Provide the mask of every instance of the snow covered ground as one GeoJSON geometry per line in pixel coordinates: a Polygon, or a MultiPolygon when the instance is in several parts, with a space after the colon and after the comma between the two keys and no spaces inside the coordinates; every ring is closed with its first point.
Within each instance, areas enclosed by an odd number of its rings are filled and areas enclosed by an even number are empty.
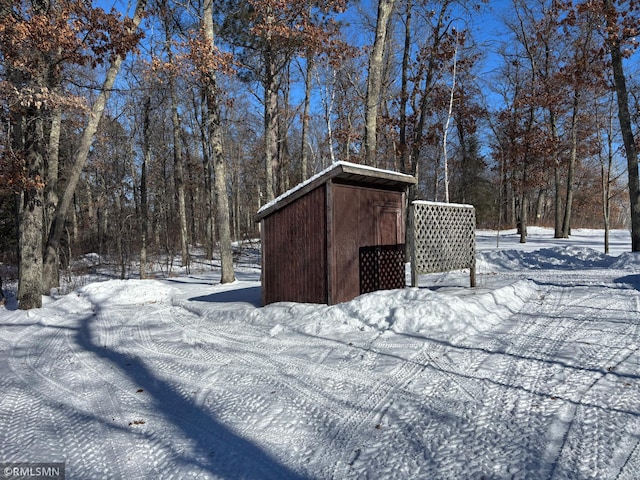
{"type": "Polygon", "coordinates": [[[629,232],[612,231],[612,257],[602,254],[602,232],[576,229],[570,240],[554,240],[549,229],[531,229],[528,244],[519,245],[515,232],[504,232],[496,249],[496,232],[478,232],[478,288],[470,290],[466,271],[421,276],[421,288],[372,293],[336,306],[283,303],[260,307],[259,267],[255,256],[238,268],[236,284],[217,286],[217,274],[196,274],[163,280],[114,280],[89,284],[59,298],[48,298],[42,310],[16,311],[14,301],[0,311],[0,462],[65,462],[67,479],[305,478],[316,479],[379,478],[428,479],[638,479],[640,471],[640,255],[629,254],[629,232]]]}

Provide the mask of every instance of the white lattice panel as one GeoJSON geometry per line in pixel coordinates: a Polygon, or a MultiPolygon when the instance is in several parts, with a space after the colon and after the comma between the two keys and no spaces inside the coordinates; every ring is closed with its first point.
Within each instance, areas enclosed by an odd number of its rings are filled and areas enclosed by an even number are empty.
{"type": "Polygon", "coordinates": [[[472,205],[448,204],[434,202],[416,201],[412,205],[413,238],[412,257],[412,284],[417,287],[417,275],[424,273],[432,273],[463,269],[467,268],[471,269],[471,284],[475,286],[475,210],[472,205]]]}

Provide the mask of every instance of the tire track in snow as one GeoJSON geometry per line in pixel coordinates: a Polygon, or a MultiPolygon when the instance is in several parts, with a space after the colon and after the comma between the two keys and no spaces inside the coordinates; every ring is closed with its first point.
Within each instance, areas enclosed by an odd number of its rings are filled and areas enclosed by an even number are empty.
{"type": "MultiPolygon", "coordinates": [[[[616,364],[624,355],[620,356],[620,346],[610,346],[601,345],[581,349],[574,359],[568,357],[567,346],[575,345],[576,332],[584,330],[584,322],[596,322],[600,325],[603,321],[602,316],[603,312],[628,312],[632,310],[625,298],[608,298],[603,308],[601,296],[609,293],[588,294],[576,287],[560,287],[548,291],[552,294],[545,300],[545,308],[541,309],[542,318],[536,321],[536,326],[531,335],[524,337],[521,333],[520,338],[528,338],[530,342],[520,345],[516,351],[541,352],[536,355],[540,361],[546,362],[560,358],[566,365],[556,367],[557,385],[552,385],[554,378],[549,378],[546,386],[543,378],[537,373],[535,382],[530,382],[528,388],[532,391],[544,393],[545,389],[557,406],[550,407],[547,401],[545,412],[554,415],[547,426],[550,444],[545,453],[545,465],[540,472],[540,478],[556,478],[555,470],[574,450],[570,448],[563,453],[571,427],[579,423],[574,421],[584,399],[590,390],[605,376],[602,372],[608,363],[616,364]],[[597,305],[597,309],[589,309],[590,304],[597,305]],[[567,326],[557,326],[558,321],[567,326]],[[540,339],[531,343],[530,338],[540,339]]],[[[615,446],[612,442],[596,444],[587,440],[599,437],[578,435],[583,446],[603,447],[608,452],[601,458],[611,454],[615,446]]],[[[558,478],[564,478],[563,474],[576,470],[579,466],[574,462],[573,466],[569,466],[558,478]]],[[[625,334],[630,333],[627,325],[616,338],[625,338],[625,334]]],[[[592,448],[589,454],[578,455],[582,459],[591,458],[594,453],[592,448]]],[[[617,296],[624,295],[624,290],[616,288],[617,296]]],[[[530,419],[536,419],[535,415],[526,415],[530,419]]],[[[637,335],[637,330],[632,333],[637,335]]]]}
{"type": "MultiPolygon", "coordinates": [[[[125,365],[114,366],[83,345],[92,345],[99,350],[104,348],[117,353],[128,352],[134,321],[120,314],[117,308],[110,308],[107,316],[100,312],[94,316],[84,311],[85,317],[70,320],[60,319],[60,324],[34,327],[15,340],[15,351],[23,350],[19,355],[10,357],[16,377],[26,397],[45,404],[45,408],[40,410],[27,406],[32,410],[28,418],[33,419],[34,431],[23,428],[11,430],[19,436],[21,452],[29,452],[27,440],[37,438],[30,450],[40,456],[48,451],[65,453],[67,457],[67,471],[71,478],[94,478],[101,475],[111,478],[133,478],[170,477],[175,465],[171,463],[171,453],[176,438],[181,438],[178,432],[170,442],[166,436],[152,433],[159,425],[165,432],[172,427],[155,414],[156,407],[136,392],[138,386],[127,374],[125,365]],[[77,342],[82,329],[81,324],[86,321],[90,322],[91,328],[83,333],[84,340],[77,342]],[[132,427],[130,421],[144,417],[146,425],[132,427]],[[108,459],[124,459],[114,464],[108,459]],[[48,419],[49,429],[43,419],[48,419]],[[53,437],[51,431],[59,432],[53,437]]],[[[123,359],[136,357],[137,352],[122,354],[123,359]]],[[[41,457],[32,452],[30,460],[41,457]]],[[[60,460],[59,454],[53,458],[60,460]]]]}
{"type": "MultiPolygon", "coordinates": [[[[15,436],[9,442],[18,441],[20,446],[20,456],[29,455],[28,461],[48,458],[60,461],[63,454],[73,459],[67,461],[68,472],[82,471],[82,465],[104,464],[107,458],[113,458],[113,452],[104,451],[109,445],[94,450],[87,448],[98,437],[106,437],[104,424],[100,423],[102,404],[94,401],[95,395],[88,385],[83,385],[84,373],[77,375],[75,365],[88,365],[83,354],[72,340],[77,330],[77,321],[61,319],[60,325],[35,325],[26,329],[14,341],[13,350],[18,353],[9,358],[11,371],[19,383],[16,389],[17,400],[14,406],[15,412],[29,412],[28,417],[22,413],[16,414],[17,418],[28,419],[27,423],[7,429],[15,436]],[[97,452],[105,453],[96,459],[97,452]],[[91,428],[87,428],[87,421],[91,424],[91,428]],[[60,401],[62,391],[64,402],[60,401]]],[[[118,477],[112,465],[101,469],[101,473],[118,477]]]]}
{"type": "Polygon", "coordinates": [[[374,425],[373,419],[379,416],[387,407],[394,392],[402,389],[419,373],[425,369],[429,358],[428,353],[423,349],[409,360],[404,362],[389,375],[378,383],[364,399],[359,401],[357,406],[351,414],[344,418],[334,436],[331,446],[339,452],[343,452],[328,477],[334,479],[350,478],[349,469],[359,454],[357,447],[358,436],[363,426],[368,423],[374,425]]]}
{"type": "MultiPolygon", "coordinates": [[[[240,389],[239,395],[244,397],[239,403],[243,408],[259,413],[267,404],[272,408],[282,408],[289,413],[290,421],[304,422],[307,429],[314,430],[314,435],[309,437],[309,441],[323,445],[320,455],[324,458],[335,459],[340,453],[340,449],[332,445],[333,432],[337,425],[345,421],[343,414],[344,410],[362,410],[359,404],[361,396],[370,395],[370,391],[378,389],[379,378],[365,371],[356,374],[351,370],[331,365],[321,365],[290,358],[284,360],[272,354],[276,340],[256,344],[249,350],[246,343],[237,337],[227,339],[227,353],[234,367],[223,383],[233,385],[243,381],[252,384],[256,393],[251,398],[247,398],[245,389],[240,389]],[[235,348],[228,347],[235,344],[235,348]]],[[[288,424],[275,424],[266,429],[257,429],[249,422],[239,427],[244,434],[255,436],[259,434],[262,440],[270,444],[279,444],[281,436],[287,434],[288,424]]],[[[214,390],[211,385],[203,387],[199,401],[203,403],[214,390]]],[[[228,398],[220,397],[216,404],[222,406],[228,398]]],[[[316,459],[315,463],[326,465],[325,461],[316,459]]],[[[231,417],[240,416],[242,412],[233,412],[231,417]]],[[[343,347],[344,351],[349,352],[348,347],[343,347]]],[[[321,340],[315,346],[322,346],[321,340]]]]}
{"type": "MultiPolygon", "coordinates": [[[[488,383],[485,375],[478,369],[490,358],[496,358],[503,347],[501,335],[492,331],[475,334],[466,331],[453,337],[449,342],[427,341],[428,363],[422,374],[408,385],[409,392],[398,391],[389,415],[398,419],[389,426],[396,454],[380,460],[373,452],[366,455],[361,453],[360,470],[351,472],[350,477],[359,477],[366,474],[401,478],[408,476],[424,478],[483,478],[496,478],[495,466],[488,461],[499,452],[513,450],[512,442],[499,443],[504,434],[498,431],[500,416],[490,409],[484,409],[484,405],[494,403],[503,404],[504,386],[488,383]],[[461,450],[465,451],[466,460],[462,465],[459,460],[461,450]],[[415,463],[410,471],[404,471],[403,467],[415,463]]],[[[504,319],[500,324],[509,323],[509,319],[504,319]]]]}
{"type": "MultiPolygon", "coordinates": [[[[607,309],[599,305],[584,320],[609,324],[609,340],[618,340],[614,345],[601,345],[591,373],[580,375],[575,381],[579,384],[574,386],[564,395],[571,401],[566,407],[566,416],[569,420],[555,467],[559,469],[560,478],[568,472],[576,472],[596,478],[611,478],[620,471],[635,447],[624,446],[628,442],[630,429],[635,432],[632,438],[636,438],[640,427],[638,407],[640,400],[638,389],[630,388],[632,384],[624,372],[628,371],[637,379],[637,359],[634,368],[628,368],[632,358],[638,354],[638,345],[628,343],[629,338],[638,339],[639,332],[637,291],[616,289],[615,294],[618,298],[610,302],[607,309]],[[587,439],[599,438],[596,443],[587,439]]],[[[566,383],[571,385],[571,376],[566,383]]]]}
{"type": "MultiPolygon", "coordinates": [[[[495,478],[518,478],[526,472],[539,472],[539,478],[547,478],[550,466],[539,463],[545,448],[549,425],[562,406],[562,398],[551,400],[555,393],[552,385],[558,373],[571,368],[571,364],[554,366],[555,356],[566,357],[567,345],[573,341],[583,319],[571,320],[571,309],[598,299],[597,295],[549,286],[542,290],[548,296],[541,305],[531,302],[508,322],[509,330],[494,333],[502,345],[496,349],[495,342],[486,341],[482,348],[486,350],[485,362],[477,372],[469,362],[462,365],[460,371],[468,385],[475,371],[478,381],[483,379],[484,398],[478,390],[473,393],[482,399],[480,407],[472,402],[459,411],[444,409],[451,426],[451,432],[430,443],[437,451],[430,460],[433,466],[425,475],[440,478],[459,478],[463,476],[495,478]],[[458,460],[461,447],[469,454],[462,468],[458,460]],[[522,352],[527,352],[527,357],[518,357],[522,352]],[[559,323],[567,323],[561,328],[557,328],[559,323]],[[544,415],[540,415],[541,405],[544,415]]],[[[607,357],[602,358],[603,349],[587,349],[588,355],[582,354],[581,360],[599,369],[607,357]]],[[[438,364],[456,376],[456,369],[439,360],[438,364]]],[[[627,307],[615,299],[608,304],[614,309],[627,307]]],[[[437,383],[433,390],[435,395],[444,385],[437,383]]],[[[435,433],[437,437],[442,426],[438,425],[435,433]]],[[[473,344],[478,346],[482,343],[475,338],[473,344]]],[[[475,353],[467,358],[482,357],[475,353]]],[[[586,317],[593,315],[587,310],[586,317]]],[[[452,346],[461,349],[464,345],[452,346]]]]}
{"type": "MultiPolygon", "coordinates": [[[[378,416],[391,392],[401,387],[410,377],[423,368],[427,357],[425,351],[404,362],[391,373],[374,372],[371,368],[382,353],[372,351],[375,338],[360,347],[342,344],[329,339],[296,337],[295,341],[288,337],[271,338],[267,329],[248,325],[243,330],[209,325],[205,332],[197,331],[201,338],[223,349],[233,365],[232,374],[243,373],[237,377],[224,377],[224,383],[233,385],[248,378],[256,391],[290,392],[275,401],[258,393],[248,396],[241,388],[243,408],[257,413],[266,408],[282,408],[295,415],[298,421],[308,419],[305,426],[314,431],[313,440],[323,445],[321,452],[303,451],[302,456],[312,456],[306,462],[324,466],[338,460],[337,464],[348,463],[348,457],[352,454],[348,446],[352,436],[366,423],[378,416]],[[311,348],[326,349],[319,355],[326,358],[328,348],[333,356],[342,354],[343,362],[327,365],[293,357],[280,358],[275,352],[286,351],[288,346],[299,349],[303,342],[311,348]],[[362,347],[360,359],[366,368],[353,369],[353,351],[362,347]]],[[[212,386],[223,374],[217,373],[210,376],[211,384],[202,388],[198,394],[198,404],[211,404],[221,408],[238,400],[232,393],[218,394],[212,386]]],[[[288,425],[272,425],[267,429],[256,429],[248,419],[236,426],[243,435],[254,436],[259,433],[262,441],[268,444],[278,444],[288,425]]],[[[190,331],[199,327],[200,320],[183,317],[182,327],[190,331]]],[[[335,472],[325,472],[324,477],[341,476],[335,472]]],[[[229,418],[242,416],[242,412],[233,412],[229,418]]]]}
{"type": "MultiPolygon", "coordinates": [[[[623,441],[627,448],[621,449],[621,453],[612,460],[611,464],[620,470],[615,479],[630,479],[635,478],[640,470],[640,420],[637,415],[632,421],[627,421],[625,428],[626,437],[623,441]]],[[[628,381],[623,384],[623,390],[624,394],[616,398],[620,399],[625,399],[624,404],[625,408],[635,407],[637,411],[640,400],[640,381],[637,380],[638,372],[640,372],[640,353],[637,348],[634,353],[628,360],[627,370],[635,374],[636,378],[636,382],[628,381]]],[[[640,312],[640,298],[636,298],[636,312],[640,312]]]]}
{"type": "MultiPolygon", "coordinates": [[[[613,410],[608,410],[599,397],[589,398],[590,393],[606,375],[606,367],[613,368],[627,355],[620,353],[620,347],[605,345],[595,342],[589,347],[580,348],[574,362],[561,369],[561,378],[550,392],[560,405],[550,423],[548,437],[550,442],[545,454],[550,466],[549,478],[563,478],[569,472],[593,472],[594,460],[607,462],[617,444],[606,432],[607,426],[618,414],[613,410]],[[593,438],[609,440],[593,442],[593,438]]],[[[583,309],[581,314],[574,313],[574,322],[581,323],[596,321],[602,325],[603,319],[589,313],[588,309],[583,309]]],[[[607,311],[619,306],[619,302],[614,300],[608,304],[607,311]]],[[[624,338],[626,332],[618,332],[617,338],[624,338]]]]}
{"type": "MultiPolygon", "coordinates": [[[[241,419],[254,410],[253,405],[258,404],[258,396],[247,393],[246,387],[241,393],[244,398],[232,398],[233,392],[224,392],[229,405],[242,407],[233,415],[225,417],[225,401],[219,410],[207,404],[207,395],[202,392],[202,382],[214,382],[222,367],[232,362],[238,363],[232,370],[238,373],[235,379],[228,379],[231,385],[236,386],[252,378],[248,369],[244,370],[241,366],[245,364],[255,365],[257,370],[263,369],[262,364],[245,359],[242,352],[234,353],[227,338],[220,334],[211,331],[210,325],[205,325],[200,317],[191,313],[186,314],[178,307],[168,307],[159,305],[157,309],[147,306],[140,315],[128,320],[130,327],[120,328],[121,339],[118,344],[118,355],[124,356],[143,357],[146,367],[161,379],[172,382],[172,388],[186,403],[193,406],[185,416],[180,412],[172,412],[178,422],[198,436],[200,444],[209,444],[211,449],[215,450],[218,461],[230,461],[237,456],[238,445],[225,434],[224,426],[220,431],[223,436],[218,438],[216,431],[208,431],[205,425],[212,422],[204,421],[204,425],[194,424],[191,412],[201,416],[205,412],[237,435],[252,440],[257,445],[263,444],[257,436],[243,435],[241,419]],[[155,329],[151,336],[138,327],[140,323],[154,325],[155,329]],[[184,348],[186,343],[193,348],[184,348]]],[[[236,328],[225,326],[220,329],[228,332],[229,338],[236,331],[234,340],[239,347],[243,343],[254,344],[256,339],[249,339],[236,328]]],[[[260,469],[266,472],[273,470],[273,463],[264,463],[260,469]]],[[[283,455],[278,461],[286,465],[287,456],[283,455]]],[[[260,331],[256,338],[264,338],[265,332],[260,331]]],[[[314,413],[314,405],[309,401],[309,409],[314,413]]],[[[275,435],[275,440],[282,440],[275,435]]]]}
{"type": "MultiPolygon", "coordinates": [[[[137,378],[145,389],[142,395],[150,395],[150,404],[140,414],[146,423],[138,428],[144,435],[144,442],[136,442],[135,446],[138,456],[150,451],[153,463],[142,460],[148,471],[140,477],[149,478],[159,476],[171,478],[173,469],[184,471],[184,462],[192,463],[195,469],[192,473],[208,471],[211,467],[214,471],[244,467],[236,464],[234,449],[241,453],[246,447],[243,440],[217,425],[215,412],[204,412],[194,400],[196,379],[200,379],[202,371],[216,366],[207,363],[214,357],[198,355],[206,350],[178,348],[175,342],[181,342],[181,329],[165,319],[178,317],[174,308],[159,304],[147,306],[132,318],[126,319],[117,313],[117,308],[109,308],[105,325],[95,322],[94,329],[113,327],[113,312],[122,320],[112,357],[126,370],[130,357],[133,370],[126,374],[137,383],[137,378]],[[140,323],[154,327],[158,338],[153,338],[138,327],[140,323]],[[166,394],[153,386],[159,382],[170,385],[166,394]],[[184,445],[179,449],[175,449],[175,445],[184,445]],[[158,407],[162,413],[157,415],[158,407]]],[[[274,465],[257,454],[251,459],[266,476],[273,475],[274,465]]],[[[133,469],[142,457],[135,456],[127,465],[133,469]]]]}
{"type": "Polygon", "coordinates": [[[630,453],[625,457],[621,463],[619,472],[615,479],[618,480],[636,480],[638,473],[640,470],[640,439],[637,438],[637,426],[635,430],[627,429],[629,437],[636,436],[633,448],[629,448],[630,453]]]}
{"type": "Polygon", "coordinates": [[[16,413],[29,412],[33,412],[34,419],[39,412],[39,405],[36,404],[36,399],[27,393],[24,388],[20,388],[13,386],[8,389],[3,389],[3,399],[0,409],[0,417],[2,421],[3,428],[0,432],[0,454],[4,461],[19,461],[24,460],[25,452],[29,451],[30,444],[33,442],[35,426],[32,421],[25,425],[23,416],[16,413]]]}
{"type": "MultiPolygon", "coordinates": [[[[524,459],[525,471],[538,471],[541,478],[547,478],[555,462],[550,455],[550,448],[544,445],[549,441],[541,441],[549,436],[549,422],[561,415],[561,411],[564,407],[562,395],[554,391],[556,384],[561,383],[566,369],[572,369],[571,365],[561,366],[556,360],[563,357],[568,343],[572,341],[581,324],[582,319],[577,319],[571,309],[584,304],[588,300],[595,298],[595,294],[576,288],[572,288],[547,286],[542,292],[543,296],[541,304],[531,303],[514,319],[516,327],[512,333],[512,346],[508,346],[502,359],[508,362],[499,382],[508,387],[502,395],[508,395],[509,388],[516,388],[525,393],[517,396],[517,405],[513,406],[522,438],[527,440],[521,451],[524,459]],[[527,358],[512,357],[519,352],[527,352],[527,358]],[[536,415],[535,410],[544,405],[544,415],[536,415]],[[523,330],[517,327],[524,324],[523,330]]],[[[500,406],[506,403],[489,400],[488,404],[500,406]]],[[[510,465],[508,472],[517,469],[517,465],[510,465]]],[[[505,410],[504,413],[507,417],[511,413],[505,410]]]]}
{"type": "MultiPolygon", "coordinates": [[[[462,444],[459,440],[470,437],[473,413],[482,400],[484,388],[481,381],[469,377],[465,369],[479,361],[475,354],[460,357],[452,347],[429,343],[425,348],[427,355],[424,369],[397,388],[383,408],[384,416],[380,422],[380,430],[369,429],[370,434],[356,438],[357,444],[345,474],[347,478],[379,477],[384,478],[461,478],[460,472],[456,473],[455,464],[459,463],[460,447],[470,454],[469,443],[462,444]],[[392,438],[393,450],[385,448],[379,453],[377,442],[392,438]]],[[[474,459],[470,455],[462,474],[472,475],[474,459]]]]}
{"type": "MultiPolygon", "coordinates": [[[[417,458],[411,475],[423,478],[532,478],[549,478],[554,458],[539,462],[546,448],[550,427],[561,412],[564,404],[571,397],[559,388],[571,378],[570,372],[587,370],[587,386],[590,377],[600,378],[608,365],[613,366],[621,345],[589,345],[587,340],[598,333],[587,332],[583,339],[585,323],[596,323],[595,330],[612,325],[602,319],[598,309],[637,315],[637,303],[627,303],[624,295],[638,295],[615,286],[612,290],[623,297],[611,296],[608,289],[594,293],[580,287],[560,286],[549,283],[540,285],[544,298],[528,302],[523,310],[504,323],[506,330],[490,332],[493,337],[457,342],[448,349],[461,355],[432,356],[433,366],[449,372],[453,378],[460,374],[464,385],[481,382],[464,404],[448,407],[430,397],[439,395],[452,400],[452,386],[442,382],[443,376],[434,378],[433,389],[427,391],[423,402],[411,404],[410,397],[394,413],[401,416],[402,430],[394,428],[394,452],[408,451],[417,458]],[[418,411],[430,407],[432,414],[422,418],[418,411]],[[465,359],[458,369],[448,358],[465,359]],[[466,344],[473,345],[478,351],[463,352],[466,344]],[[461,448],[465,451],[466,460],[462,465],[459,460],[461,448]],[[481,399],[480,406],[472,401],[473,395],[481,399]],[[429,416],[440,416],[435,426],[429,416]],[[569,355],[576,344],[579,348],[574,356],[569,355]],[[474,358],[482,365],[478,370],[474,366],[474,358]],[[411,448],[412,443],[423,448],[411,448]]],[[[374,452],[365,457],[364,449],[358,461],[375,463],[373,467],[353,473],[353,477],[382,472],[390,477],[402,477],[403,473],[394,469],[382,470],[390,456],[378,461],[374,452]]],[[[616,450],[631,451],[635,445],[629,438],[638,439],[636,434],[626,436],[627,447],[604,443],[609,455],[616,450]]],[[[617,338],[625,338],[626,333],[636,339],[640,332],[629,330],[629,324],[614,325],[617,338]]],[[[640,402],[634,402],[635,396],[627,396],[632,401],[626,406],[611,404],[612,411],[637,411],[640,402]]],[[[585,277],[584,273],[579,276],[580,282],[603,284],[602,278],[585,277]]],[[[595,437],[591,434],[581,437],[586,444],[595,437]]],[[[412,462],[402,459],[397,465],[406,466],[412,462]]],[[[578,386],[585,384],[583,376],[578,375],[578,386]]],[[[623,456],[620,466],[630,457],[623,456]]],[[[635,461],[635,457],[628,460],[630,466],[635,461]]],[[[551,478],[565,478],[559,474],[551,478]]]]}

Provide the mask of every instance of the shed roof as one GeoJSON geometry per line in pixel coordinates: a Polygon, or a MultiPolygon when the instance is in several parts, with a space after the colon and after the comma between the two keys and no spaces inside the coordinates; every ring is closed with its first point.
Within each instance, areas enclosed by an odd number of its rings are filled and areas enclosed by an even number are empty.
{"type": "Polygon", "coordinates": [[[352,182],[395,189],[404,189],[407,185],[416,184],[417,180],[413,176],[396,172],[363,165],[339,161],[279,196],[275,199],[261,207],[254,218],[257,222],[296,200],[320,185],[332,179],[340,179],[352,182]]]}

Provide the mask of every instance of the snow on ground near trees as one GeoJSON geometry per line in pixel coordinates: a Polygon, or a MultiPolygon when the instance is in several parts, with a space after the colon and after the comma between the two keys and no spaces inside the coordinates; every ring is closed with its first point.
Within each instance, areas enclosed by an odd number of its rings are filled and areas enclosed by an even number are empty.
{"type": "Polygon", "coordinates": [[[29,311],[0,310],[0,462],[65,462],[67,479],[305,478],[322,479],[370,478],[427,479],[638,479],[640,459],[640,255],[629,254],[629,232],[612,231],[612,257],[602,254],[601,231],[576,230],[570,240],[553,240],[550,230],[530,229],[529,244],[520,245],[514,232],[503,232],[497,249],[495,232],[478,232],[478,288],[469,290],[466,271],[421,276],[421,288],[371,293],[337,306],[281,303],[261,308],[258,259],[239,267],[236,284],[217,286],[217,273],[195,274],[164,280],[114,280],[89,284],[65,296],[47,299],[42,309],[29,311]]]}

